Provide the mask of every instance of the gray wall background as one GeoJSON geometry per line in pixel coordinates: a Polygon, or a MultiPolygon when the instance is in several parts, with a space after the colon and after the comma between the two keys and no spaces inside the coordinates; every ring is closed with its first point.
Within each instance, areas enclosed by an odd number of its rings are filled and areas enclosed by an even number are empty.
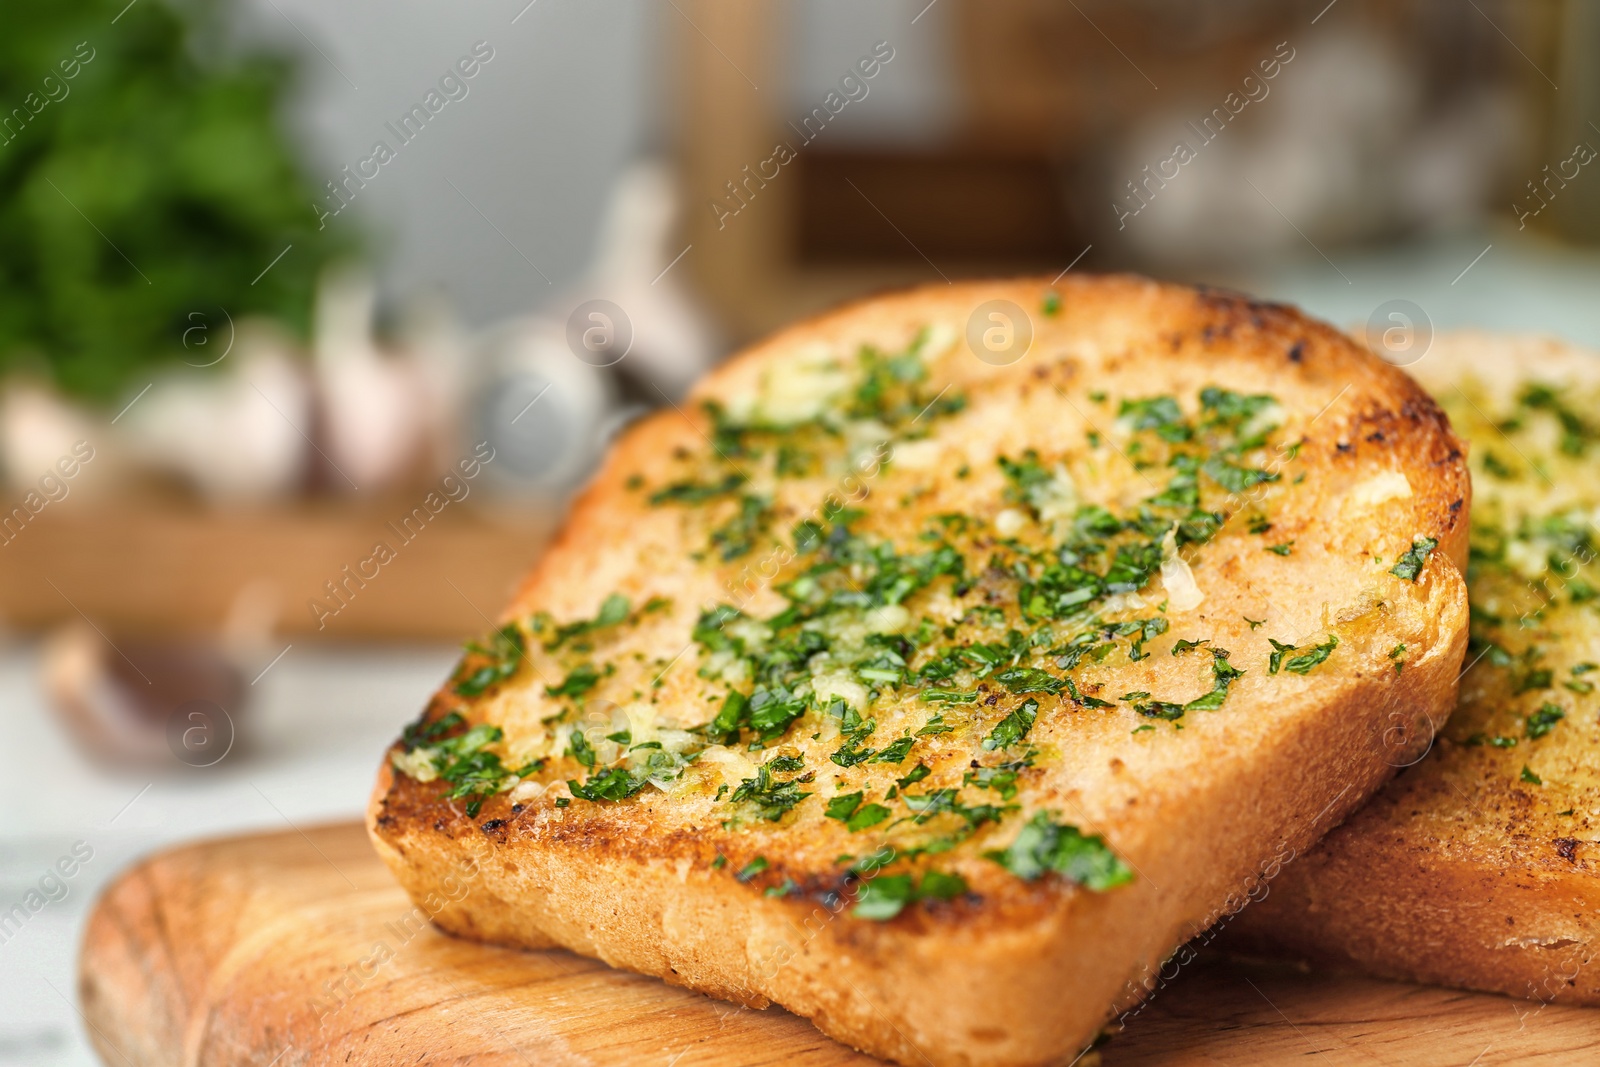
{"type": "MultiPolygon", "coordinates": [[[[306,56],[304,88],[289,118],[309,142],[314,172],[324,182],[369,154],[375,139],[397,144],[383,124],[397,121],[477,40],[487,41],[496,51],[463,100],[449,102],[330,226],[365,218],[378,238],[380,280],[389,301],[405,301],[442,287],[466,322],[477,325],[536,308],[578,277],[589,263],[609,188],[622,167],[642,154],[669,150],[672,130],[684,120],[674,109],[674,55],[689,9],[663,0],[388,0],[240,0],[236,26],[243,41],[279,44],[306,56]]],[[[945,6],[921,0],[787,0],[772,5],[782,62],[756,79],[778,110],[804,115],[875,41],[889,40],[897,50],[892,68],[873,87],[873,106],[856,109],[828,135],[842,140],[910,143],[937,137],[955,116],[945,6]]]]}
{"type": "Polygon", "coordinates": [[[377,236],[381,282],[390,300],[406,300],[442,286],[467,322],[480,323],[537,306],[586,267],[610,180],[624,164],[662,139],[665,15],[676,17],[669,6],[635,0],[497,0],[395,0],[328,3],[323,0],[242,0],[237,20],[244,40],[271,41],[306,54],[306,82],[290,120],[310,139],[313,172],[325,180],[370,154],[374,140],[398,144],[383,124],[397,121],[480,39],[494,48],[494,56],[470,82],[466,98],[451,102],[360,191],[351,207],[327,225],[348,225],[358,213],[377,236]]]}

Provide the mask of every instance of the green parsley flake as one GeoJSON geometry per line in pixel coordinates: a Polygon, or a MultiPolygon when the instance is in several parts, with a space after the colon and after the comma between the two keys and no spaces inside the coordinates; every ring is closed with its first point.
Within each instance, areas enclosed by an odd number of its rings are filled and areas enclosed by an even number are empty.
{"type": "Polygon", "coordinates": [[[1399,559],[1395,566],[1390,569],[1390,573],[1404,580],[1417,581],[1425,565],[1438,543],[1436,539],[1424,537],[1415,539],[1411,547],[1399,559]]]}
{"type": "Polygon", "coordinates": [[[627,799],[641,792],[648,783],[648,776],[636,776],[623,767],[613,767],[589,777],[583,784],[569,779],[567,784],[574,797],[594,802],[605,801],[615,802],[627,799]]]}
{"type": "MultiPolygon", "coordinates": [[[[616,625],[626,620],[630,605],[627,598],[618,594],[611,594],[603,602],[595,618],[591,620],[582,620],[553,627],[552,635],[543,646],[552,652],[570,639],[577,636],[616,625]]],[[[549,617],[541,615],[535,619],[534,629],[542,633],[549,617]]],[[[645,610],[652,610],[651,605],[660,603],[658,597],[645,606],[645,610]]]]}
{"type": "Polygon", "coordinates": [[[1018,695],[1037,692],[1056,694],[1063,688],[1064,684],[1062,680],[1041,669],[1020,667],[1006,670],[994,676],[996,681],[1003,685],[1011,692],[1018,695]]]}
{"type": "Polygon", "coordinates": [[[1226,491],[1232,494],[1241,494],[1258,485],[1278,482],[1282,476],[1277,473],[1253,468],[1241,467],[1226,460],[1219,456],[1213,456],[1204,463],[1201,469],[1226,491]]]}
{"type": "Polygon", "coordinates": [[[998,723],[982,743],[983,749],[991,751],[997,748],[1004,749],[1014,746],[1025,740],[1036,721],[1039,705],[1036,700],[1029,698],[1020,704],[998,723]]]}
{"type": "Polygon", "coordinates": [[[457,694],[468,697],[479,696],[491,687],[509,679],[516,674],[525,655],[525,637],[520,626],[513,621],[501,627],[492,634],[487,644],[472,642],[467,645],[468,657],[463,660],[462,668],[475,659],[484,660],[462,677],[458,667],[458,678],[453,687],[457,694]]]}
{"type": "Polygon", "coordinates": [[[871,757],[869,762],[898,764],[903,762],[909,755],[916,740],[910,736],[906,736],[896,740],[871,757]]]}
{"type": "Polygon", "coordinates": [[[1269,659],[1269,675],[1277,675],[1280,668],[1303,676],[1327,660],[1339,643],[1338,635],[1330,634],[1324,642],[1306,649],[1268,638],[1274,650],[1269,659]],[[1291,657],[1290,653],[1300,653],[1291,657]]]}
{"type": "Polygon", "coordinates": [[[856,792],[849,794],[841,794],[832,798],[827,802],[824,813],[826,817],[843,821],[848,819],[862,803],[864,798],[864,792],[856,792]]]}
{"type": "Polygon", "coordinates": [[[1099,835],[1085,835],[1074,825],[1057,823],[1051,811],[1039,811],[1022,828],[1007,849],[985,852],[986,857],[1000,864],[1024,881],[1034,881],[1051,871],[1093,891],[1100,892],[1131,882],[1134,873],[1106,844],[1099,835]]]}
{"type": "Polygon", "coordinates": [[[737,492],[747,480],[743,474],[731,471],[716,483],[703,483],[689,480],[672,483],[649,496],[649,503],[656,506],[667,504],[698,505],[737,492]]]}
{"type": "Polygon", "coordinates": [[[858,898],[852,914],[858,918],[884,922],[897,916],[912,899],[914,889],[912,876],[908,874],[894,875],[880,875],[862,884],[858,898]]]}
{"type": "Polygon", "coordinates": [[[1161,439],[1170,443],[1181,443],[1189,441],[1193,436],[1193,430],[1184,419],[1182,412],[1175,399],[1169,395],[1142,399],[1121,401],[1118,417],[1128,419],[1133,430],[1154,430],[1161,439]]]}
{"type": "Polygon", "coordinates": [[[967,883],[958,874],[929,870],[922,875],[920,885],[916,883],[912,874],[878,875],[862,882],[852,914],[858,918],[876,921],[886,921],[895,917],[910,903],[926,899],[951,900],[968,892],[967,883]]]}
{"type": "Polygon", "coordinates": [[[932,770],[925,764],[920,763],[904,776],[897,779],[897,784],[901,789],[927,778],[932,770]]]}
{"type": "Polygon", "coordinates": [[[452,713],[431,724],[415,725],[402,736],[408,750],[428,755],[438,777],[453,786],[445,795],[447,799],[469,798],[465,809],[469,818],[476,817],[485,797],[510,788],[522,777],[542,769],[542,760],[515,770],[506,767],[499,756],[486,747],[502,741],[504,732],[497,726],[481,723],[454,737],[439,739],[442,733],[465,722],[458,713],[452,713]]]}
{"type": "Polygon", "coordinates": [[[857,810],[846,822],[847,829],[853,833],[878,825],[891,816],[892,812],[888,807],[875,803],[869,803],[857,810]]]}
{"type": "Polygon", "coordinates": [[[553,697],[579,697],[595,687],[600,677],[600,673],[592,664],[584,663],[573,669],[562,682],[555,686],[546,685],[546,694],[553,697]]]}
{"type": "MultiPolygon", "coordinates": [[[[777,822],[794,807],[811,794],[800,789],[801,779],[779,781],[774,778],[774,765],[780,761],[774,760],[757,767],[757,778],[743,780],[730,797],[731,803],[748,805],[753,814],[764,821],[777,822]]],[[[796,769],[781,767],[777,769],[796,769]]]]}
{"type": "Polygon", "coordinates": [[[1565,717],[1565,712],[1558,704],[1546,703],[1527,717],[1525,721],[1526,738],[1532,740],[1544,737],[1565,717]]]}
{"type": "Polygon", "coordinates": [[[587,737],[582,730],[574,730],[570,735],[566,754],[571,756],[578,762],[590,770],[596,768],[597,756],[587,737]]]}
{"type": "Polygon", "coordinates": [[[721,559],[726,562],[748,554],[754,549],[757,539],[767,528],[773,514],[770,500],[758,495],[746,493],[741,495],[738,510],[734,516],[710,533],[711,544],[718,549],[721,559]]]}

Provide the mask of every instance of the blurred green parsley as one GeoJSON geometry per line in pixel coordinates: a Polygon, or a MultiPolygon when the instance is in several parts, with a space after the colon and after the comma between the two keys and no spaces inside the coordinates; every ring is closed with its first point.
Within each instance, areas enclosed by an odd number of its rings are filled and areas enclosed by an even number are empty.
{"type": "Polygon", "coordinates": [[[0,375],[26,368],[47,375],[68,393],[92,402],[110,402],[153,367],[184,356],[183,331],[201,321],[222,329],[222,308],[236,323],[250,314],[273,318],[305,337],[317,278],[328,259],[354,251],[355,238],[348,227],[317,229],[317,186],[299,161],[281,122],[298,63],[289,58],[226,48],[222,11],[216,0],[192,0],[179,8],[158,0],[78,0],[9,6],[0,38],[0,375]],[[293,248],[263,276],[275,256],[293,248]]]}

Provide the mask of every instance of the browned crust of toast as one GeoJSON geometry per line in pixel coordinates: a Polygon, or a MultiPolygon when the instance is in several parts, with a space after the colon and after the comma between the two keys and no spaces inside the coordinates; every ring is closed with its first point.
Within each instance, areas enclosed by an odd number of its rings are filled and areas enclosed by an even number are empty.
{"type": "MultiPolygon", "coordinates": [[[[1070,1061],[1114,1011],[1139,999],[1164,956],[1243,900],[1271,858],[1307,848],[1393,772],[1381,741],[1399,720],[1441,719],[1452,703],[1466,635],[1464,567],[1469,487],[1461,449],[1439,407],[1409,378],[1365,353],[1337,331],[1278,304],[1117,276],[1068,278],[1056,286],[1072,318],[1094,332],[1102,371],[1147,370],[1152,394],[1169,374],[1190,374],[1222,358],[1253,369],[1246,388],[1292,387],[1329,400],[1306,434],[1305,461],[1349,479],[1366,470],[1399,466],[1412,482],[1414,533],[1437,537],[1440,546],[1405,615],[1427,656],[1398,679],[1380,663],[1310,677],[1273,707],[1240,707],[1231,741],[1200,722],[1180,736],[1197,746],[1183,775],[1130,768],[1129,801],[1092,824],[1139,873],[1134,883],[1096,894],[1051,877],[1034,883],[996,876],[964,900],[926,903],[885,924],[860,921],[828,903],[843,888],[836,874],[768,853],[802,891],[776,899],[729,876],[760,849],[711,825],[672,826],[670,801],[649,792],[618,808],[583,804],[533,814],[486,806],[479,825],[427,787],[382,766],[367,815],[375,846],[414,897],[454,872],[471,839],[491,841],[501,862],[487,862],[472,894],[435,917],[444,929],[474,939],[535,947],[554,944],[754,1007],[778,1002],[847,1044],[907,1064],[1044,1064],[1070,1061]],[[720,850],[727,868],[710,867],[720,850]]],[[[658,456],[702,442],[704,418],[667,410],[626,433],[504,616],[545,608],[561,619],[594,611],[594,547],[627,539],[638,512],[621,488],[628,474],[659,470],[658,456]]],[[[703,398],[813,339],[905,338],[932,315],[1001,297],[1034,308],[1049,282],[1024,279],[929,287],[853,304],[789,328],[730,361],[696,391],[703,398]]],[[[1086,357],[1054,363],[1042,329],[1038,357],[1003,372],[967,357],[951,371],[957,384],[981,388],[1005,375],[1044,377],[1086,357]]]]}
{"type": "MultiPolygon", "coordinates": [[[[1425,760],[1410,768],[1282,874],[1263,903],[1246,911],[1230,932],[1235,951],[1299,958],[1325,967],[1564,1003],[1600,1005],[1600,970],[1591,963],[1600,937],[1600,857],[1592,844],[1600,824],[1583,805],[1571,816],[1553,817],[1536,790],[1512,779],[1520,753],[1466,748],[1443,736],[1425,760]]],[[[1509,396],[1528,378],[1560,384],[1600,385],[1600,355],[1551,339],[1464,332],[1440,336],[1415,372],[1442,399],[1472,378],[1492,395],[1509,396]]],[[[1592,731],[1592,714],[1569,713],[1561,728],[1592,731]]]]}

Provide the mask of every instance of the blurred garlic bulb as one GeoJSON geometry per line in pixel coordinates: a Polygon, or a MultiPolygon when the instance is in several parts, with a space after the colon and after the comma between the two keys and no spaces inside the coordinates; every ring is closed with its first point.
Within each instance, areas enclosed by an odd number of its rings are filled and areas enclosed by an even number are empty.
{"type": "Polygon", "coordinates": [[[375,290],[371,280],[362,273],[330,272],[324,279],[317,300],[314,346],[314,370],[322,409],[325,450],[335,469],[330,483],[334,488],[375,489],[399,482],[409,473],[425,440],[424,386],[412,362],[385,356],[373,338],[375,290]]]}
{"type": "Polygon", "coordinates": [[[478,351],[484,374],[471,405],[469,425],[472,442],[489,441],[497,457],[488,469],[491,484],[503,489],[558,494],[574,486],[594,468],[604,444],[605,423],[616,402],[613,386],[604,371],[574,357],[561,324],[529,317],[504,323],[484,335],[478,351]]]}
{"type": "Polygon", "coordinates": [[[594,262],[566,306],[556,307],[562,313],[590,298],[601,297],[620,307],[629,320],[633,341],[629,354],[615,365],[618,372],[643,382],[641,393],[651,405],[678,399],[710,366],[720,350],[704,315],[694,304],[681,275],[684,245],[674,241],[680,201],[670,166],[657,159],[645,159],[626,168],[613,187],[600,233],[594,262]]]}
{"type": "Polygon", "coordinates": [[[0,460],[3,464],[5,481],[15,487],[30,485],[43,475],[54,470],[59,459],[72,453],[75,444],[85,440],[94,446],[103,435],[85,412],[45,384],[12,379],[0,391],[0,460]]]}
{"type": "Polygon", "coordinates": [[[212,499],[231,502],[264,501],[292,492],[303,480],[312,419],[308,382],[293,349],[277,330],[265,324],[241,323],[228,361],[214,368],[166,371],[126,410],[117,427],[129,455],[145,465],[179,475],[212,499]]]}

